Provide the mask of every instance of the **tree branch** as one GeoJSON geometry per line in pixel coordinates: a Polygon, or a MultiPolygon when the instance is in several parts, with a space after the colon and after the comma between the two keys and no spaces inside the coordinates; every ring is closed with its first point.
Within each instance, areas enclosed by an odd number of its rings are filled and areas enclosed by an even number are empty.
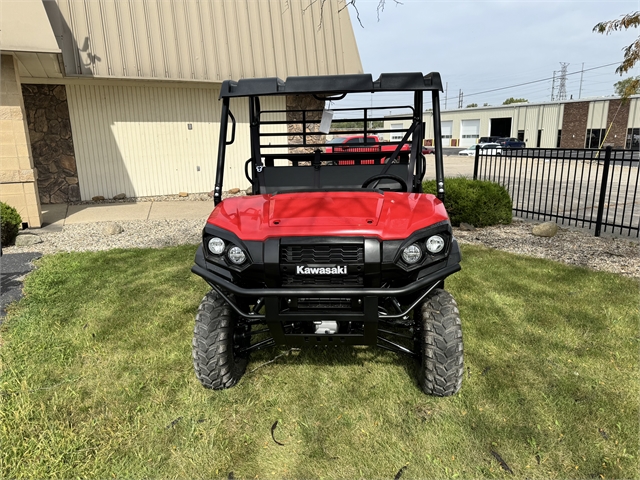
{"type": "MultiPolygon", "coordinates": [[[[640,11],[637,11],[623,16],[617,20],[613,20],[597,23],[591,31],[603,34],[608,35],[616,31],[628,30],[630,28],[638,28],[640,25],[640,11]]],[[[640,59],[640,36],[636,41],[624,48],[624,61],[616,68],[615,72],[621,75],[630,70],[640,59]]]]}
{"type": "MultiPolygon", "coordinates": [[[[377,8],[377,17],[378,23],[380,20],[380,14],[385,11],[384,10],[386,2],[386,0],[379,0],[379,2],[377,8]]],[[[403,3],[398,0],[394,0],[395,4],[398,5],[402,5],[403,3]]]]}
{"type": "Polygon", "coordinates": [[[624,15],[621,19],[601,22],[594,26],[593,32],[601,33],[607,35],[615,31],[626,30],[632,27],[637,28],[640,24],[640,11],[636,11],[636,12],[624,15]]]}
{"type": "Polygon", "coordinates": [[[356,12],[356,16],[359,23],[362,28],[364,28],[364,27],[360,18],[359,10],[358,9],[356,5],[356,0],[348,0],[350,1],[346,2],[344,6],[338,10],[338,13],[342,12],[345,9],[350,5],[353,7],[356,12]]]}

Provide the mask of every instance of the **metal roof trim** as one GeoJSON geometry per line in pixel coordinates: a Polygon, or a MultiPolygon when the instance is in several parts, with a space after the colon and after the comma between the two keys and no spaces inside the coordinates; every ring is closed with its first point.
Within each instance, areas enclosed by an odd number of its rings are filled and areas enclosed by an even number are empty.
{"type": "Polygon", "coordinates": [[[0,18],[0,50],[4,53],[18,52],[31,53],[57,54],[61,53],[43,4],[41,0],[22,0],[20,1],[3,1],[0,18]]]}
{"type": "Polygon", "coordinates": [[[375,82],[370,74],[334,75],[316,76],[297,76],[289,77],[284,81],[276,77],[252,79],[242,79],[238,81],[227,80],[222,83],[220,98],[227,98],[255,96],[325,93],[329,94],[352,93],[374,93],[380,91],[443,91],[440,74],[435,71],[423,76],[421,72],[408,72],[406,73],[383,73],[375,82]]]}

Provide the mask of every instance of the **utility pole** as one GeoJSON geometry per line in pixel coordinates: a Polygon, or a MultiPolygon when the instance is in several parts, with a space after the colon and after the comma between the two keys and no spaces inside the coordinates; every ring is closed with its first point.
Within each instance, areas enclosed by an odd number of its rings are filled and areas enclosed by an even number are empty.
{"type": "Polygon", "coordinates": [[[446,82],[445,87],[444,111],[445,110],[447,109],[447,105],[448,89],[448,82],[446,82]]]}
{"type": "Polygon", "coordinates": [[[551,101],[555,100],[554,99],[555,83],[556,70],[555,72],[554,70],[553,75],[552,85],[551,96],[551,101]]]}
{"type": "Polygon", "coordinates": [[[558,99],[562,101],[566,100],[566,84],[567,68],[569,63],[560,62],[561,66],[560,76],[559,80],[558,99]]]}
{"type": "Polygon", "coordinates": [[[584,67],[584,63],[583,61],[582,65],[580,81],[579,92],[579,99],[581,98],[581,94],[583,79],[584,67]]]}
{"type": "Polygon", "coordinates": [[[460,88],[459,93],[458,107],[459,109],[463,108],[463,93],[461,89],[460,88]]]}

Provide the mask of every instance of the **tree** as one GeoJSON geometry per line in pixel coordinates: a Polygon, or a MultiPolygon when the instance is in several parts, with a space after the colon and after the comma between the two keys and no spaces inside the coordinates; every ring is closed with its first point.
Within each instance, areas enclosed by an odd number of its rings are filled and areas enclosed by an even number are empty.
{"type": "Polygon", "coordinates": [[[478,107],[478,104],[476,103],[473,103],[469,104],[465,107],[467,108],[471,108],[478,107]]]}
{"type": "Polygon", "coordinates": [[[640,75],[635,77],[629,77],[614,84],[614,90],[617,95],[624,98],[640,93],[640,75]]]}
{"type": "MultiPolygon", "coordinates": [[[[340,12],[348,7],[352,7],[355,11],[357,20],[361,27],[364,28],[364,26],[360,18],[360,13],[356,4],[358,0],[344,0],[344,5],[337,10],[340,12]]],[[[302,10],[306,10],[305,11],[313,5],[313,4],[320,3],[321,16],[320,21],[318,28],[322,27],[323,21],[322,13],[324,10],[325,4],[327,0],[309,0],[309,4],[302,10]]],[[[386,4],[386,0],[378,0],[377,11],[378,22],[380,19],[380,15],[384,10],[386,4]]],[[[401,3],[400,0],[393,0],[396,5],[402,5],[402,1],[401,3]]],[[[288,2],[291,0],[287,0],[285,3],[288,9],[288,2]]]]}
{"type": "Polygon", "coordinates": [[[516,103],[527,103],[528,101],[527,99],[523,98],[516,98],[510,97],[503,102],[503,105],[508,105],[516,103]]]}
{"type": "MultiPolygon", "coordinates": [[[[602,34],[608,35],[616,31],[628,30],[630,28],[638,28],[640,25],[640,10],[623,16],[619,19],[602,22],[594,26],[593,31],[602,34]]],[[[616,68],[615,72],[622,75],[631,69],[640,59],[640,35],[636,40],[629,45],[623,48],[624,54],[623,62],[616,68]]],[[[640,90],[640,77],[636,77],[627,83],[621,96],[625,98],[640,90]]],[[[613,86],[617,91],[617,86],[619,82],[613,86]]]]}

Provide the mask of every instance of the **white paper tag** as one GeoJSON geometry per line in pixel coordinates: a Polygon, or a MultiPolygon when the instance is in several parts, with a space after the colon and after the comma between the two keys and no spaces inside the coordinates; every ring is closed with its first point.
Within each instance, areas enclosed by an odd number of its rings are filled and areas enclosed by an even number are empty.
{"type": "Polygon", "coordinates": [[[321,133],[328,134],[330,131],[332,121],[334,112],[331,110],[324,109],[323,112],[322,118],[320,124],[319,130],[321,133]]]}

